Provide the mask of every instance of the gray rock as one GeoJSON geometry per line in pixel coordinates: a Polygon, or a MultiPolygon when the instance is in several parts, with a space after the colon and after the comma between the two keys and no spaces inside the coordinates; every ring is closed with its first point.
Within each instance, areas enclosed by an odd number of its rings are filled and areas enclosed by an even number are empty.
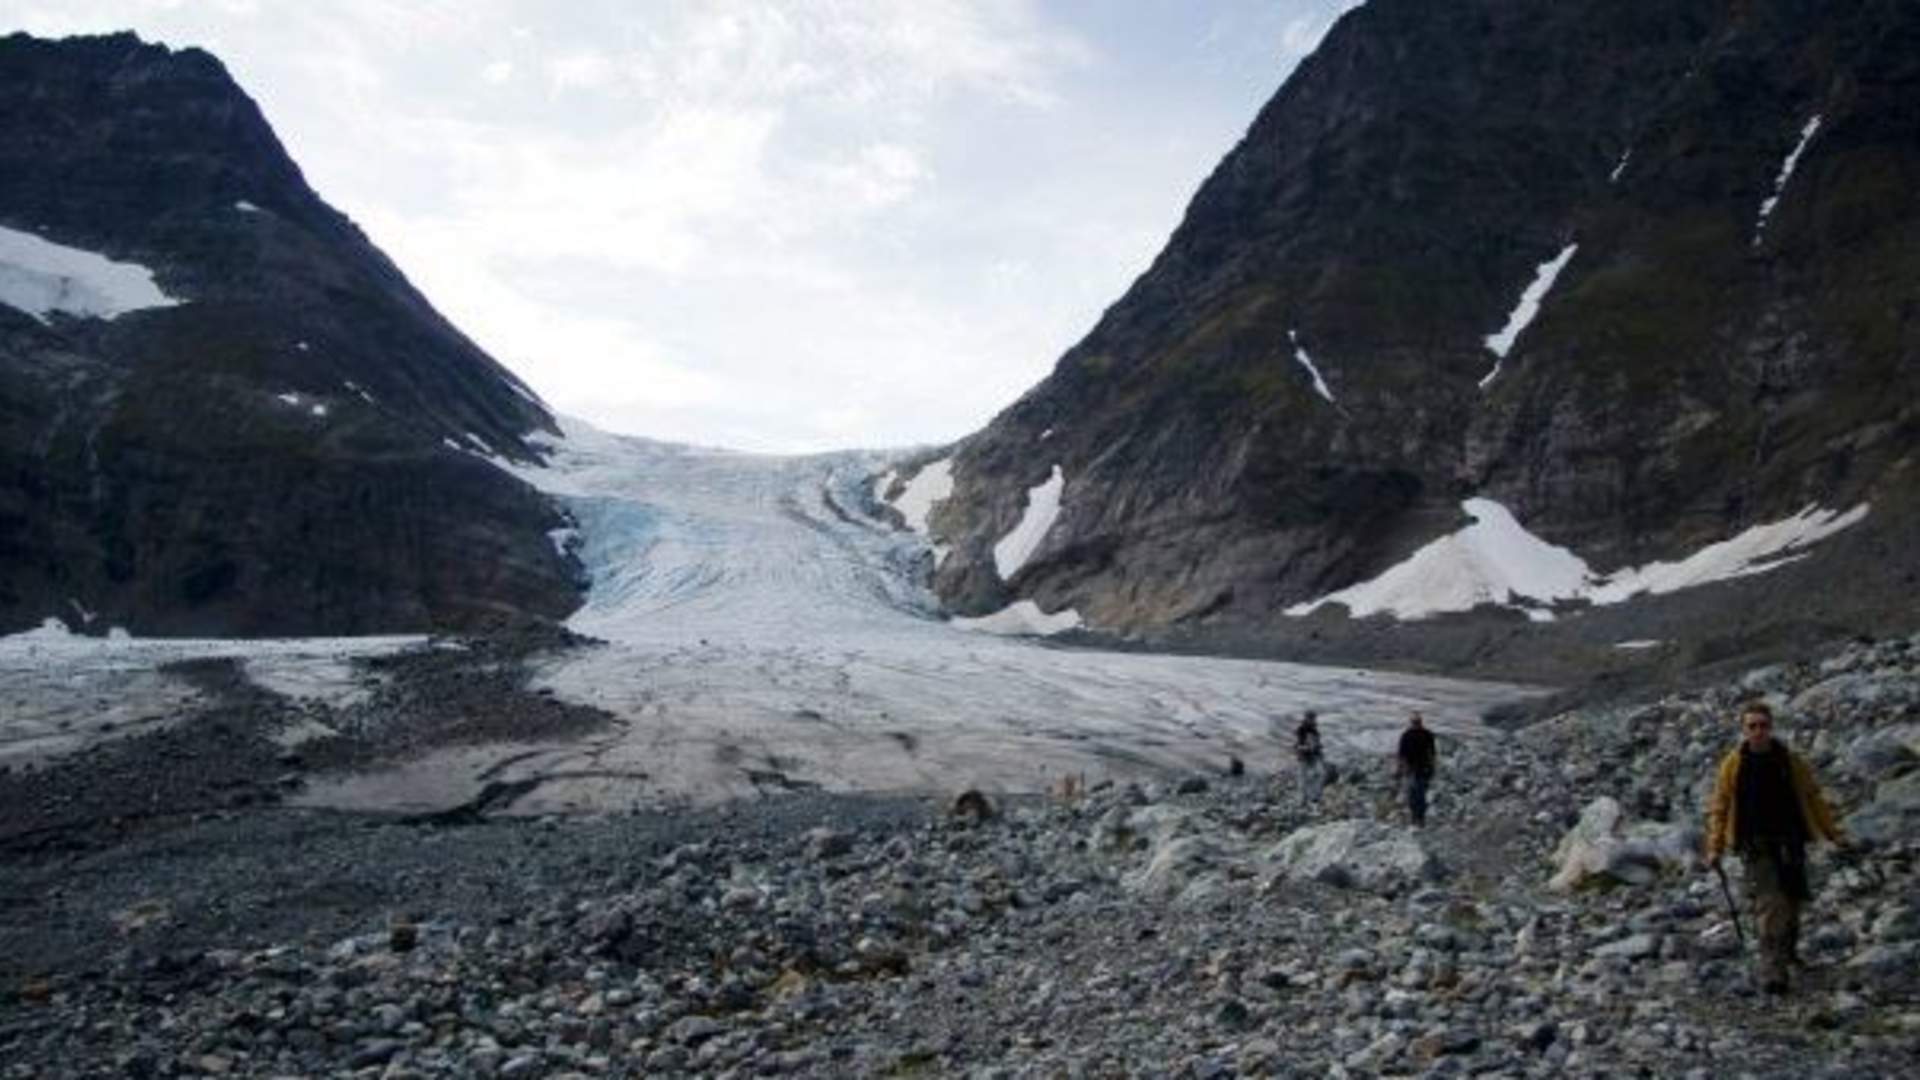
{"type": "Polygon", "coordinates": [[[1874,921],[1871,932],[1874,938],[1883,943],[1904,942],[1920,937],[1920,903],[1908,900],[1893,905],[1882,912],[1874,921]]]}
{"type": "Polygon", "coordinates": [[[1852,834],[1862,839],[1881,844],[1903,840],[1912,835],[1915,822],[1920,820],[1920,771],[1878,783],[1872,800],[1845,820],[1844,826],[1852,834]]]}
{"type": "Polygon", "coordinates": [[[817,861],[834,859],[849,854],[853,848],[853,836],[849,834],[823,826],[814,828],[807,833],[806,844],[806,853],[808,858],[817,861]]]}
{"type": "Polygon", "coordinates": [[[538,1075],[542,1067],[540,1055],[529,1053],[515,1056],[506,1061],[500,1068],[499,1075],[509,1078],[538,1075]]]}
{"type": "Polygon", "coordinates": [[[1557,891],[1571,891],[1600,876],[1635,885],[1651,882],[1664,868],[1683,868],[1693,865],[1699,845],[1699,831],[1688,825],[1646,822],[1627,825],[1618,801],[1602,795],[1587,806],[1574,828],[1563,838],[1553,857],[1557,868],[1548,885],[1557,891]]]}
{"type": "Polygon", "coordinates": [[[1846,767],[1858,775],[1871,779],[1881,779],[1920,765],[1920,752],[1916,752],[1916,744],[1920,744],[1920,725],[1903,725],[1899,727],[1874,732],[1850,744],[1843,759],[1846,767]]]}
{"type": "Polygon", "coordinates": [[[388,1063],[405,1045],[398,1040],[381,1038],[370,1040],[360,1045],[347,1060],[347,1068],[352,1069],[360,1069],[388,1063]]]}
{"type": "Polygon", "coordinates": [[[1266,858],[1280,878],[1315,880],[1335,866],[1338,874],[1357,888],[1375,892],[1391,892],[1424,884],[1444,876],[1444,867],[1414,833],[1369,820],[1350,819],[1302,828],[1292,833],[1267,853],[1266,858]]]}
{"type": "Polygon", "coordinates": [[[1658,953],[1660,946],[1660,938],[1655,934],[1641,933],[1602,945],[1592,950],[1592,955],[1596,957],[1611,957],[1638,960],[1654,956],[1658,953]]]}
{"type": "Polygon", "coordinates": [[[666,1036],[675,1043],[685,1046],[696,1046],[727,1031],[727,1026],[710,1017],[697,1015],[682,1018],[671,1025],[666,1036]]]}
{"type": "Polygon", "coordinates": [[[1888,974],[1910,972],[1920,960],[1920,942],[1910,941],[1892,944],[1875,944],[1856,954],[1846,962],[1849,967],[1861,968],[1888,974]]]}

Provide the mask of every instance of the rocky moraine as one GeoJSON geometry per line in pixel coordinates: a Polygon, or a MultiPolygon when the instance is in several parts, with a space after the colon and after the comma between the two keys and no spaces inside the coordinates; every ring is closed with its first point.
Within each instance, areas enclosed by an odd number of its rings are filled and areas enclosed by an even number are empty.
{"type": "MultiPolygon", "coordinates": [[[[1586,707],[1493,738],[1443,739],[1432,826],[1415,832],[1398,820],[1387,763],[1346,752],[1319,814],[1301,810],[1279,752],[1246,768],[1018,801],[783,795],[696,811],[541,818],[368,816],[277,808],[268,794],[146,818],[105,814],[9,837],[0,891],[0,1076],[1166,1076],[1909,1076],[1920,1044],[1920,638],[1869,643],[1638,704],[1586,707]],[[1789,742],[1809,752],[1867,853],[1818,865],[1803,972],[1784,1007],[1760,1001],[1717,887],[1696,862],[1703,784],[1732,736],[1730,710],[1754,695],[1779,706],[1789,742]]],[[[11,814],[40,772],[0,778],[11,814]]]]}

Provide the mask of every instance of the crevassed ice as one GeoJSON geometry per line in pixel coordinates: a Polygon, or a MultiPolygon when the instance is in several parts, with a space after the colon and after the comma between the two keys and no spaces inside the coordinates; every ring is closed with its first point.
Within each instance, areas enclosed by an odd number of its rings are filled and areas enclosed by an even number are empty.
{"type": "Polygon", "coordinates": [[[1526,530],[1504,506],[1490,499],[1477,498],[1464,501],[1461,508],[1475,520],[1467,527],[1432,542],[1373,579],[1287,609],[1286,614],[1299,617],[1330,603],[1345,604],[1354,618],[1383,613],[1414,620],[1439,613],[1465,611],[1483,603],[1517,606],[1538,622],[1551,617],[1545,607],[1557,601],[1585,600],[1598,605],[1616,604],[1642,593],[1662,594],[1697,585],[1761,573],[1806,555],[1804,548],[1865,519],[1870,507],[1864,503],[1844,513],[1811,506],[1790,518],[1753,527],[1732,538],[1707,546],[1681,561],[1631,568],[1606,576],[1596,575],[1575,553],[1542,540],[1526,530]]]}
{"type": "Polygon", "coordinates": [[[1003,581],[1013,577],[1037,549],[1058,516],[1065,475],[1060,466],[1055,463],[1048,478],[1028,491],[1027,503],[1021,519],[994,547],[993,552],[997,573],[1003,581]]]}
{"type": "Polygon", "coordinates": [[[107,319],[135,310],[176,305],[183,302],[164,293],[154,282],[152,270],[138,264],[115,261],[87,250],[56,244],[33,234],[0,227],[0,301],[46,323],[51,312],[107,319]]]}
{"type": "Polygon", "coordinates": [[[1484,345],[1497,356],[1495,366],[1478,384],[1483,388],[1489,384],[1499,372],[1501,365],[1520,335],[1539,313],[1541,303],[1553,286],[1558,276],[1578,250],[1578,243],[1569,243],[1559,254],[1538,265],[1534,279],[1525,289],[1502,329],[1486,338],[1484,345]]]}

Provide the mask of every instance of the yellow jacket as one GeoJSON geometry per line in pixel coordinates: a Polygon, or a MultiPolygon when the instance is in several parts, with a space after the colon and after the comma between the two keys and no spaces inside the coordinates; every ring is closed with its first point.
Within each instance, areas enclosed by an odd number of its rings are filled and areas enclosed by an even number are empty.
{"type": "MultiPolygon", "coordinates": [[[[1706,855],[1711,860],[1727,851],[1736,835],[1736,796],[1742,757],[1737,745],[1720,763],[1716,785],[1709,803],[1706,836],[1706,855]]],[[[1798,799],[1803,819],[1810,833],[1816,833],[1837,844],[1844,844],[1846,840],[1815,778],[1811,767],[1801,755],[1788,750],[1791,784],[1798,799]]]]}

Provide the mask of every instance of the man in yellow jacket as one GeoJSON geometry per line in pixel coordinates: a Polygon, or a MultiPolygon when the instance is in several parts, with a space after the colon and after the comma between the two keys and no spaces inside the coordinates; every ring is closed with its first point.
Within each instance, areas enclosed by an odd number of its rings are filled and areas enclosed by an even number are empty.
{"type": "Polygon", "coordinates": [[[1760,977],[1767,993],[1786,993],[1788,969],[1796,957],[1802,906],[1811,898],[1806,865],[1806,842],[1816,833],[1844,848],[1848,844],[1805,759],[1772,736],[1773,714],[1767,704],[1755,702],[1742,708],[1742,742],[1723,758],[1709,806],[1705,859],[1712,868],[1730,848],[1740,855],[1760,934],[1760,977]]]}

